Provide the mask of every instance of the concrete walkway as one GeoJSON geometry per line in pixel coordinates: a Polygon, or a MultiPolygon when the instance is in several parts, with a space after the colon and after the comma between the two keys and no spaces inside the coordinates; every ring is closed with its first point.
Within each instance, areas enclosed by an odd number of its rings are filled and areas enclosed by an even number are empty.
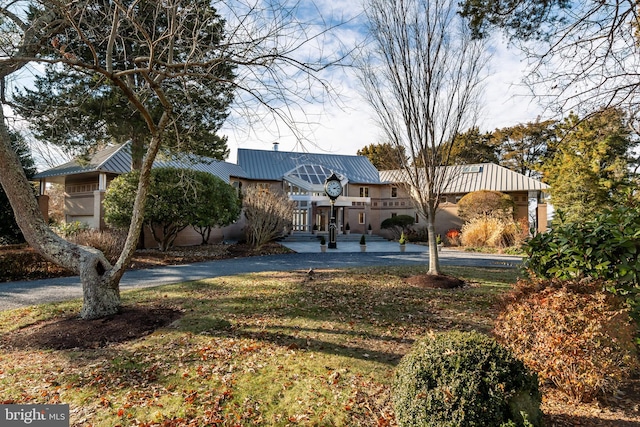
{"type": "MultiPolygon", "coordinates": [[[[328,249],[326,253],[321,253],[318,242],[293,242],[284,244],[298,253],[210,261],[184,265],[158,267],[144,270],[130,270],[125,273],[120,283],[121,290],[150,287],[223,276],[266,271],[305,271],[309,269],[360,267],[367,266],[428,265],[428,248],[424,246],[408,244],[405,253],[400,253],[397,242],[378,242],[367,244],[367,252],[361,252],[358,242],[337,242],[337,249],[328,249]]],[[[83,297],[79,276],[28,281],[0,283],[0,311],[49,302],[61,301],[83,297]]],[[[484,267],[514,268],[521,264],[521,257],[487,254],[471,253],[444,248],[440,253],[440,262],[442,266],[450,265],[484,267]]]]}
{"type": "MultiPolygon", "coordinates": [[[[366,245],[366,252],[372,253],[389,252],[400,252],[399,245],[397,242],[387,241],[369,241],[366,245]]],[[[279,243],[298,253],[316,253],[320,252],[320,247],[319,243],[313,242],[299,242],[295,241],[291,242],[284,241],[279,243]]],[[[337,248],[333,249],[327,249],[327,253],[348,253],[361,252],[360,246],[358,241],[342,241],[337,240],[337,248]]],[[[427,246],[406,243],[405,248],[405,252],[414,253],[424,253],[429,251],[427,246]]]]}

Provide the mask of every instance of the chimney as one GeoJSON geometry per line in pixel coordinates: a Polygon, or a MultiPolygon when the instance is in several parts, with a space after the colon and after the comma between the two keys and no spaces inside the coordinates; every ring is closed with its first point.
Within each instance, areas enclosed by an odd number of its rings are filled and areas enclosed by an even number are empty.
{"type": "Polygon", "coordinates": [[[278,142],[274,142],[273,145],[273,151],[278,151],[279,147],[279,143],[278,142]]]}

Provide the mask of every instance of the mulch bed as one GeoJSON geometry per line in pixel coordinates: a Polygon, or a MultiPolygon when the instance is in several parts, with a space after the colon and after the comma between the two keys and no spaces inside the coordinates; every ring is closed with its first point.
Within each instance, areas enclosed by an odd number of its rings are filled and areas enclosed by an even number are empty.
{"type": "Polygon", "coordinates": [[[7,334],[3,336],[4,346],[16,349],[50,349],[54,350],[71,349],[81,349],[105,347],[113,343],[119,343],[136,339],[150,334],[159,328],[166,326],[182,316],[182,312],[168,307],[140,306],[123,307],[120,313],[96,320],[83,320],[76,315],[59,318],[34,324],[7,334]]]}
{"type": "Polygon", "coordinates": [[[465,285],[465,282],[455,277],[441,274],[439,275],[422,274],[409,277],[404,281],[410,285],[424,288],[439,289],[450,289],[459,288],[465,285]]]}

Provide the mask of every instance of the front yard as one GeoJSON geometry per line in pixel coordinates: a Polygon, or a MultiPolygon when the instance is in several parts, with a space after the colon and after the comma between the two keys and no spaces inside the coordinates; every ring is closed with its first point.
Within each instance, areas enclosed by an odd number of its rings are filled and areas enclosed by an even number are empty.
{"type": "MultiPolygon", "coordinates": [[[[381,426],[396,425],[389,395],[395,366],[418,336],[451,329],[490,332],[496,313],[496,297],[510,288],[516,277],[516,270],[449,268],[446,272],[468,282],[463,288],[447,290],[425,289],[405,279],[424,270],[404,267],[338,270],[276,272],[226,277],[123,293],[126,315],[149,312],[166,320],[166,326],[146,325],[142,317],[128,324],[117,317],[89,322],[74,319],[81,305],[78,301],[0,312],[0,403],[69,403],[71,408],[71,426],[219,426],[271,425],[381,426]],[[80,335],[81,342],[74,342],[69,334],[80,335]],[[98,331],[111,331],[97,340],[98,331]],[[128,334],[136,338],[124,341],[128,334]]],[[[557,400],[551,392],[543,405],[548,425],[639,425],[638,406],[621,398],[615,407],[576,406],[557,400]]],[[[638,394],[624,397],[634,400],[638,394]]]]}

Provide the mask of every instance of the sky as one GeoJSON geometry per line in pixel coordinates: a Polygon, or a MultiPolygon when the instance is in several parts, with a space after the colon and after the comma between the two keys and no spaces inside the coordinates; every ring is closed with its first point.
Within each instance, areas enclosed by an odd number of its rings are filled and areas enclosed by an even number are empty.
{"type": "MultiPolygon", "coordinates": [[[[353,155],[366,145],[384,142],[379,129],[375,123],[375,116],[361,96],[361,90],[354,70],[337,67],[324,74],[339,95],[337,102],[317,103],[303,106],[294,114],[300,121],[312,124],[300,126],[299,130],[305,137],[301,139],[283,125],[276,126],[272,123],[254,126],[249,133],[233,115],[221,132],[227,135],[230,154],[228,161],[235,162],[237,148],[245,148],[270,150],[277,141],[279,151],[303,151],[353,155]]],[[[535,120],[543,111],[527,95],[527,90],[521,84],[526,64],[523,54],[514,47],[508,48],[507,43],[497,36],[491,42],[490,76],[486,79],[480,116],[477,124],[481,131],[487,131],[535,120]]],[[[361,2],[336,2],[317,0],[313,3],[318,7],[325,18],[349,20],[349,24],[339,28],[339,37],[345,45],[361,43],[365,38],[361,2]],[[336,4],[341,7],[336,12],[336,4]]]]}
{"type": "MultiPolygon", "coordinates": [[[[233,108],[231,116],[220,133],[227,136],[230,154],[227,161],[235,163],[238,148],[271,150],[277,141],[279,151],[302,151],[333,154],[355,155],[358,150],[368,145],[385,142],[375,122],[375,116],[361,96],[361,91],[354,68],[344,67],[330,67],[322,72],[321,77],[330,83],[335,97],[318,96],[318,101],[291,106],[292,117],[298,122],[295,133],[281,122],[270,120],[268,115],[257,112],[255,117],[262,117],[262,121],[247,123],[247,109],[233,108]]],[[[541,115],[541,109],[526,96],[527,91],[520,84],[525,68],[524,54],[514,48],[509,49],[505,42],[496,37],[491,43],[493,55],[490,62],[490,74],[486,80],[480,117],[477,124],[481,131],[488,131],[534,120],[541,115]]],[[[330,53],[337,53],[346,47],[362,44],[366,36],[365,23],[361,1],[300,0],[299,20],[310,25],[307,29],[311,34],[323,26],[346,22],[338,26],[326,35],[305,46],[301,54],[314,55],[314,48],[330,53]]],[[[237,9],[238,2],[260,2],[267,3],[272,0],[220,0],[237,9]]],[[[39,164],[39,169],[51,168],[50,164],[39,164]]],[[[65,162],[65,157],[54,163],[65,162]]],[[[45,153],[45,157],[51,159],[51,154],[45,153]]]]}

